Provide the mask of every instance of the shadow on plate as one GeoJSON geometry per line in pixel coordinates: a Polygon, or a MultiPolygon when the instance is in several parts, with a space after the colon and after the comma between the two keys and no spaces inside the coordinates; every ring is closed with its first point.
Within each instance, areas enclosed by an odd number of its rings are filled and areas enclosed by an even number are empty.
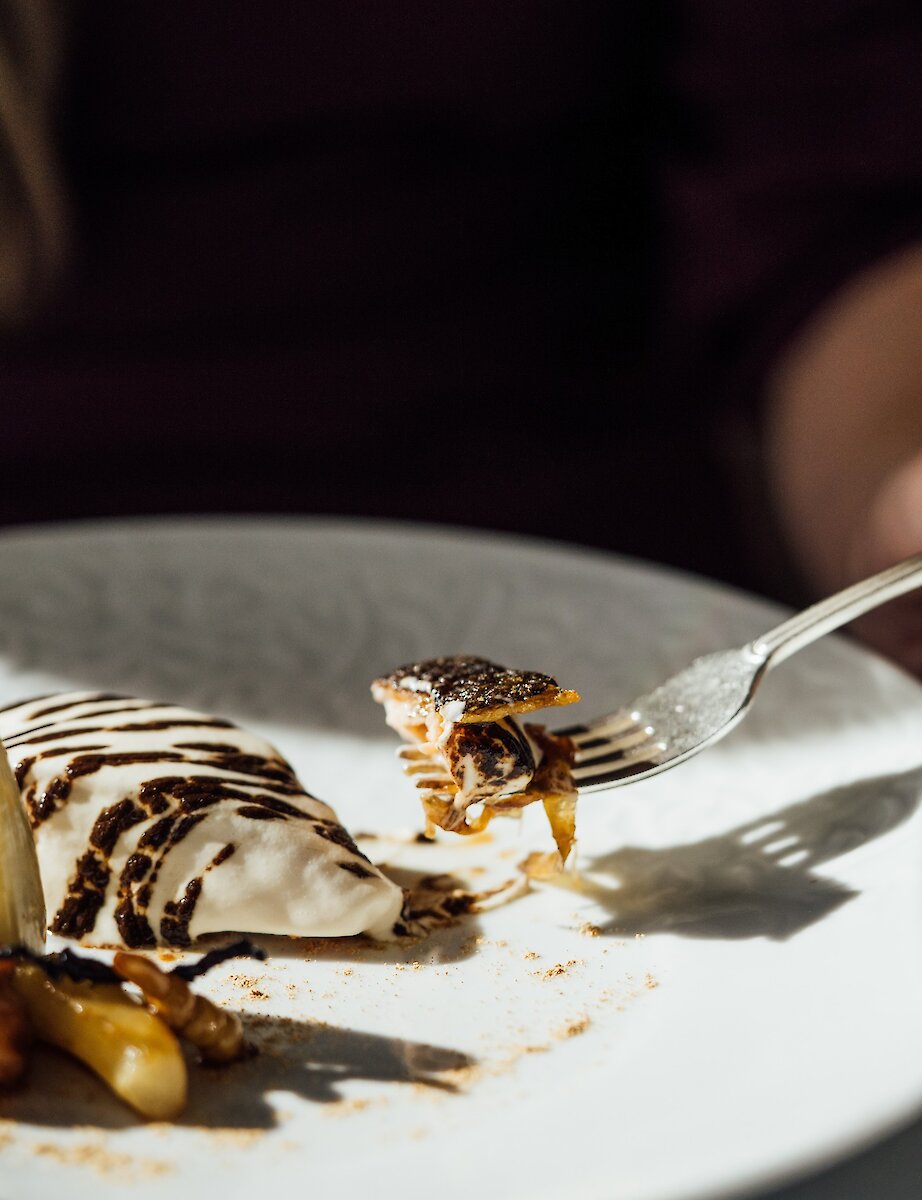
{"type": "Polygon", "coordinates": [[[814,868],[858,848],[894,829],[912,815],[922,799],[922,767],[904,773],[868,779],[830,790],[785,808],[769,819],[742,825],[723,835],[660,850],[625,847],[587,862],[586,869],[593,877],[580,889],[611,911],[611,920],[600,928],[611,935],[666,932],[692,937],[729,939],[763,937],[783,940],[825,917],[857,894],[845,885],[815,872],[814,868]]]}
{"type": "MultiPolygon", "coordinates": [[[[280,1120],[268,1097],[270,1093],[286,1092],[322,1105],[345,1102],[341,1086],[351,1080],[420,1086],[448,1094],[459,1090],[450,1073],[473,1067],[476,1060],[456,1050],[311,1022],[241,1013],[249,1039],[260,1052],[253,1057],[220,1069],[191,1064],[188,1108],[177,1122],[180,1127],[215,1129],[272,1129],[280,1120]]],[[[0,1094],[0,1118],[37,1126],[119,1129],[137,1125],[140,1121],[79,1063],[44,1047],[36,1053],[26,1086],[16,1092],[0,1094]]]]}

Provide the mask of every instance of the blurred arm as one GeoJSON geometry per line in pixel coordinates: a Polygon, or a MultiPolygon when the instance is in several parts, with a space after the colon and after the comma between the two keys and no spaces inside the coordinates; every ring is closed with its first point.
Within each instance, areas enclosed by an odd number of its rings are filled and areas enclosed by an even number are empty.
{"type": "MultiPolygon", "coordinates": [[[[922,73],[922,10],[899,0],[805,0],[795,7],[778,0],[747,6],[727,0],[680,0],[672,56],[667,61],[678,116],[666,176],[665,209],[675,241],[669,268],[673,321],[687,336],[675,357],[709,385],[718,405],[749,434],[752,444],[729,465],[741,480],[743,541],[764,591],[781,578],[786,599],[795,603],[834,589],[922,548],[922,179],[922,73]],[[801,580],[788,579],[792,557],[801,580]]],[[[864,636],[922,672],[922,594],[899,609],[891,606],[861,626],[864,636]]]]}
{"type": "MultiPolygon", "coordinates": [[[[817,593],[830,591],[922,549],[922,244],[912,247],[862,273],[822,307],[780,359],[769,381],[766,431],[770,482],[787,538],[808,583],[817,593]]],[[[863,622],[859,630],[868,640],[922,672],[922,598],[918,595],[863,622]]]]}

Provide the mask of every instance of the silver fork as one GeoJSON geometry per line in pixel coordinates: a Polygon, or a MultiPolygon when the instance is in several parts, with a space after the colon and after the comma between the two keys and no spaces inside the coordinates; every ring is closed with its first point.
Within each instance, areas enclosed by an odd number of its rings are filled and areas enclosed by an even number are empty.
{"type": "Polygon", "coordinates": [[[577,747],[573,776],[580,792],[600,790],[638,781],[675,766],[722,738],[742,719],[767,671],[816,639],[880,605],[922,585],[922,554],[918,554],[811,606],[741,648],[712,653],[698,659],[646,695],[613,713],[557,732],[568,734],[577,747]]]}

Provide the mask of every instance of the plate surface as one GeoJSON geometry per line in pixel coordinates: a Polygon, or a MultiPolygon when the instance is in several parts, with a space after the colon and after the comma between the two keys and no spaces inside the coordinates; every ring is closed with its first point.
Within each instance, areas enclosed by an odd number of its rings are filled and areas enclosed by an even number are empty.
{"type": "MultiPolygon", "coordinates": [[[[221,1072],[193,1069],[189,1111],[177,1126],[139,1124],[78,1067],[51,1053],[40,1055],[27,1090],[0,1098],[0,1190],[14,1180],[17,1198],[144,1196],[211,1194],[232,1198],[296,1187],[323,1196],[367,1186],[383,1197],[490,1195],[666,1200],[739,1196],[819,1167],[909,1119],[922,1103],[922,748],[922,689],[889,666],[837,639],[825,639],[769,676],[751,716],[722,743],[682,767],[626,789],[585,797],[579,809],[579,886],[547,886],[410,946],[278,941],[268,962],[227,963],[202,986],[243,1013],[261,1055],[221,1072]]],[[[447,871],[476,888],[517,877],[517,863],[550,841],[539,812],[491,826],[492,837],[417,846],[418,805],[394,758],[395,743],[368,694],[368,680],[402,661],[464,651],[547,672],[582,692],[585,716],[615,708],[700,654],[760,635],[781,615],[764,603],[659,569],[543,544],[348,522],[188,520],[11,532],[0,537],[0,704],[50,690],[88,687],[172,700],[228,715],[272,737],[314,793],[331,802],[371,855],[402,878],[447,871]]]]}

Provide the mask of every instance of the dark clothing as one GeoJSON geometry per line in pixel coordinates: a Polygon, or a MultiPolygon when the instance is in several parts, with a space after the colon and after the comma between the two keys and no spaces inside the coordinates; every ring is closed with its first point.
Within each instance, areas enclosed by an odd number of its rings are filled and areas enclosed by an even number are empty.
{"type": "Polygon", "coordinates": [[[425,519],[561,536],[746,582],[720,432],[725,411],[757,403],[764,369],[800,322],[847,276],[919,233],[922,185],[921,10],[892,0],[804,0],[748,5],[729,0],[623,5],[585,0],[468,0],[458,5],[365,1],[165,5],[162,0],[94,0],[75,7],[60,137],[76,232],[70,271],[42,317],[0,351],[0,383],[11,430],[0,522],[139,512],[214,511],[334,512],[425,519]]]}

